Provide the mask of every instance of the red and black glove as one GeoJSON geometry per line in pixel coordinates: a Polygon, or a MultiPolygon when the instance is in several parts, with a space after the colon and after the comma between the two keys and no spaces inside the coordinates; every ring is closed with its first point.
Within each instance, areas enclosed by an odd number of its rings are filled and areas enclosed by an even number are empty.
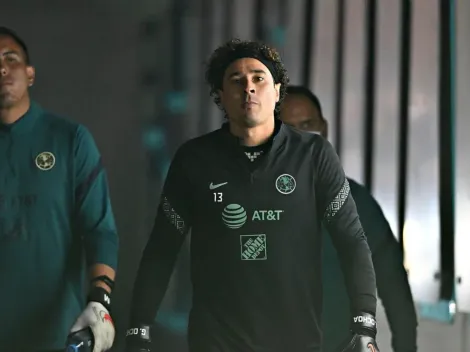
{"type": "Polygon", "coordinates": [[[351,324],[351,336],[341,347],[338,352],[380,352],[375,339],[377,331],[376,322],[375,317],[368,313],[360,313],[353,317],[351,324]]]}
{"type": "MultiPolygon", "coordinates": [[[[114,324],[110,315],[110,309],[111,303],[110,294],[104,289],[100,287],[93,287],[88,297],[88,304],[85,309],[77,319],[72,327],[70,331],[69,339],[72,338],[76,334],[85,330],[90,329],[92,333],[93,346],[92,351],[95,352],[101,352],[108,351],[113,345],[115,334],[114,324]]],[[[82,342],[88,344],[87,340],[82,342]]]]}

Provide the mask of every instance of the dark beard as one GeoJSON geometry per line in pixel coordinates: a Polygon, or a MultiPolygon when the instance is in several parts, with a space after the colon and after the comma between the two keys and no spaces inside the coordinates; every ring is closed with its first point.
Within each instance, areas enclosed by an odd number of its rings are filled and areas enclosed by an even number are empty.
{"type": "Polygon", "coordinates": [[[259,123],[256,121],[249,118],[245,118],[242,123],[243,123],[244,127],[251,128],[256,127],[259,123]]]}
{"type": "Polygon", "coordinates": [[[9,109],[14,106],[14,102],[10,94],[8,93],[0,93],[0,110],[9,109]]]}

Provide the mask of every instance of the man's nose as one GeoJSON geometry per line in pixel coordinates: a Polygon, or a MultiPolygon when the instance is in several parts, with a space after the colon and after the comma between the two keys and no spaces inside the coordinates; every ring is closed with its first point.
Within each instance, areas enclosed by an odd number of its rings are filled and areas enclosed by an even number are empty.
{"type": "Polygon", "coordinates": [[[248,94],[254,94],[256,90],[255,91],[255,87],[254,83],[248,80],[247,81],[245,85],[245,92],[248,94]]]}
{"type": "Polygon", "coordinates": [[[8,72],[6,64],[1,60],[0,61],[0,75],[2,76],[6,76],[8,72]]]}

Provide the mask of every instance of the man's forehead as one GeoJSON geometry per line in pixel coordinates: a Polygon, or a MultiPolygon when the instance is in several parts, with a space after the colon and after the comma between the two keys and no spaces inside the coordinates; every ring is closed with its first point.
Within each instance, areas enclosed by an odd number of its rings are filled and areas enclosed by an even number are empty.
{"type": "Polygon", "coordinates": [[[225,71],[225,76],[230,76],[234,74],[246,74],[251,73],[270,74],[269,69],[260,61],[254,58],[241,58],[234,61],[229,65],[225,71]]]}
{"type": "Polygon", "coordinates": [[[1,52],[5,52],[10,51],[20,53],[22,52],[21,46],[16,42],[16,40],[9,36],[0,34],[0,50],[1,52]]]}
{"type": "Polygon", "coordinates": [[[293,95],[287,95],[281,106],[282,110],[287,118],[291,119],[312,120],[317,120],[321,122],[322,118],[318,109],[315,104],[307,98],[303,96],[293,95]]]}
{"type": "Polygon", "coordinates": [[[317,113],[319,113],[317,106],[308,98],[302,95],[294,94],[287,94],[285,98],[283,103],[284,107],[288,107],[290,109],[308,109],[313,110],[317,113]]]}

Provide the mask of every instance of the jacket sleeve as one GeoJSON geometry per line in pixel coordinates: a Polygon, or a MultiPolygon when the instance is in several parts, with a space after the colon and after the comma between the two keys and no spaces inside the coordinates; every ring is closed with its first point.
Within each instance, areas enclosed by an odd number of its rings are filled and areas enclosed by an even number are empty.
{"type": "Polygon", "coordinates": [[[368,191],[361,186],[354,184],[353,192],[362,224],[372,251],[372,259],[374,264],[376,275],[378,294],[383,304],[392,333],[392,344],[395,351],[412,352],[417,351],[417,318],[411,291],[406,272],[403,265],[403,250],[393,233],[378,203],[368,191]]]}
{"type": "Polygon", "coordinates": [[[109,195],[108,184],[105,170],[103,166],[100,154],[92,136],[84,126],[79,125],[76,132],[74,144],[74,161],[73,165],[75,178],[75,213],[74,226],[83,239],[88,266],[95,264],[105,264],[116,270],[117,265],[119,241],[109,195]]]}
{"type": "Polygon", "coordinates": [[[191,227],[192,205],[190,184],[184,166],[184,154],[181,147],[176,154],[170,166],[161,197],[150,238],[145,247],[138,271],[134,289],[131,317],[131,324],[152,324],[155,319],[157,311],[164,297],[179,253],[185,238],[191,227]]]}
{"type": "Polygon", "coordinates": [[[314,157],[316,161],[316,186],[318,216],[323,219],[326,228],[338,253],[350,301],[351,314],[366,312],[375,315],[376,311],[376,279],[370,251],[357,211],[355,203],[350,191],[350,187],[338,157],[330,143],[318,136],[320,147],[314,157]]]}

